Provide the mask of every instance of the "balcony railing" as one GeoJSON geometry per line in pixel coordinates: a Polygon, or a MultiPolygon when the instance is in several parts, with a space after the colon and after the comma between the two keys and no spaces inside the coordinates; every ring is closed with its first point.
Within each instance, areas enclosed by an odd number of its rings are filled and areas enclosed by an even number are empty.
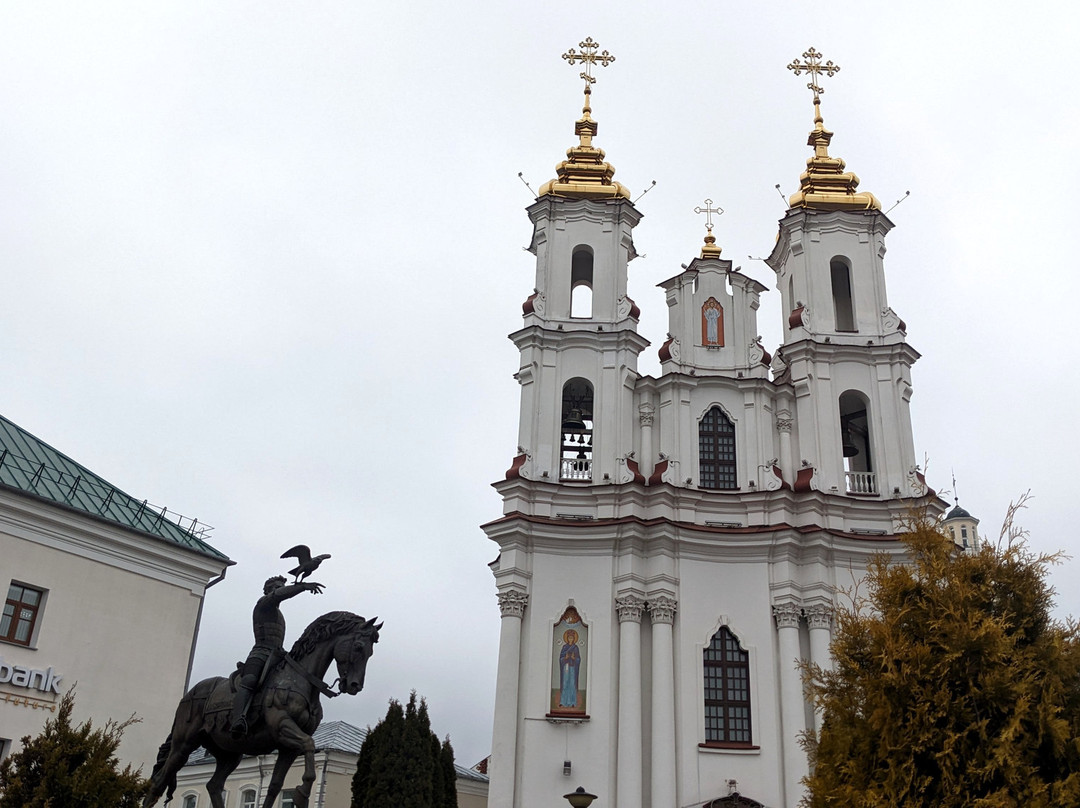
{"type": "Polygon", "coordinates": [[[592,477],[591,467],[592,463],[592,458],[561,458],[560,479],[564,481],[591,481],[592,477]]]}
{"type": "Polygon", "coordinates": [[[846,483],[847,493],[852,494],[878,494],[875,472],[846,472],[846,483]]]}

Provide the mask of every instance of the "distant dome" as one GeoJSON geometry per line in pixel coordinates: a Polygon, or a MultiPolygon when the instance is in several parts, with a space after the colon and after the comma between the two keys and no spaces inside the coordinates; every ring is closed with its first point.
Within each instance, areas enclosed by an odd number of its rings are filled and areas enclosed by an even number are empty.
{"type": "Polygon", "coordinates": [[[974,519],[973,518],[970,513],[958,505],[957,505],[946,515],[946,521],[958,518],[974,519]]]}

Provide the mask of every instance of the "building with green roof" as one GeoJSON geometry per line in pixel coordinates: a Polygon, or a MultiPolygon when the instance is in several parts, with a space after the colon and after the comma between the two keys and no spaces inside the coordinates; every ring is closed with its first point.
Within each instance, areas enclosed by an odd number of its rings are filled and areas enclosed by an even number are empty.
{"type": "Polygon", "coordinates": [[[4,417],[0,416],[0,555],[4,560],[0,581],[7,591],[0,623],[0,757],[10,752],[24,735],[37,735],[62,694],[77,683],[76,721],[91,717],[99,727],[110,718],[122,720],[134,713],[143,720],[127,729],[118,756],[149,772],[158,747],[171,728],[173,710],[186,686],[207,588],[221,580],[232,561],[208,543],[209,527],[129,494],[4,417]]]}

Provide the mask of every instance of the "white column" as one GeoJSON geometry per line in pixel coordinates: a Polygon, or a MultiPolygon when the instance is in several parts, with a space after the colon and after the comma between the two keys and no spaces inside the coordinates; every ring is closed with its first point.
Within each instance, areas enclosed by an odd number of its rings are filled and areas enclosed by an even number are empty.
{"type": "MultiPolygon", "coordinates": [[[[811,661],[825,671],[832,670],[832,658],[830,649],[832,616],[832,608],[822,603],[805,608],[805,615],[809,626],[810,649],[811,661]]],[[[821,714],[819,710],[815,708],[815,729],[820,731],[821,714]]]]}
{"type": "Polygon", "coordinates": [[[653,449],[653,442],[652,429],[654,417],[654,407],[647,403],[639,406],[639,422],[641,426],[641,449],[639,463],[639,471],[647,480],[651,475],[655,465],[655,459],[653,449]]]}
{"type": "Polygon", "coordinates": [[[796,474],[798,470],[798,466],[792,454],[791,440],[792,422],[790,410],[782,409],[777,412],[776,427],[779,434],[779,462],[781,471],[788,475],[787,481],[790,486],[794,484],[796,474]]]}
{"type": "Polygon", "coordinates": [[[520,590],[511,589],[498,593],[498,601],[502,616],[495,700],[495,706],[491,761],[489,767],[490,804],[512,808],[515,804],[515,793],[520,661],[522,618],[529,596],[520,590]]]}
{"type": "Polygon", "coordinates": [[[773,606],[773,613],[778,633],[783,758],[784,762],[785,807],[796,808],[803,793],[802,778],[808,774],[808,766],[806,754],[799,743],[798,736],[805,728],[805,706],[802,683],[797,664],[800,657],[799,628],[801,608],[792,602],[773,606]]]}
{"type": "Polygon", "coordinates": [[[642,808],[642,702],[641,679],[641,635],[640,622],[645,602],[642,598],[631,594],[616,598],[615,603],[620,625],[618,710],[619,716],[617,743],[617,792],[610,804],[625,808],[642,808]]]}
{"type": "Polygon", "coordinates": [[[673,622],[676,609],[676,600],[662,595],[650,599],[648,604],[652,623],[652,714],[651,805],[655,808],[664,808],[677,805],[676,794],[676,770],[673,646],[673,622]]]}

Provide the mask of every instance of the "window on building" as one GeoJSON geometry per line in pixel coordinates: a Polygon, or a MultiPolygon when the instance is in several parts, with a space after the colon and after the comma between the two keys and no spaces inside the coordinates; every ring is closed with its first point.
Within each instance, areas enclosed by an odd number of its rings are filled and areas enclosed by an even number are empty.
{"type": "Polygon", "coordinates": [[[593,254],[590,248],[586,246],[580,246],[575,249],[572,257],[571,270],[571,317],[580,318],[590,318],[592,314],[593,300],[593,254]]]}
{"type": "Polygon", "coordinates": [[[0,639],[11,642],[29,646],[33,638],[35,628],[44,598],[44,592],[12,581],[10,585],[0,621],[0,639]]]}
{"type": "Polygon", "coordinates": [[[735,428],[731,421],[718,406],[714,406],[705,414],[699,425],[699,465],[700,487],[708,489],[737,489],[735,442],[735,428]]]}
{"type": "Polygon", "coordinates": [[[709,646],[704,649],[704,678],[705,742],[712,743],[751,744],[749,658],[748,652],[742,649],[738,640],[727,627],[721,627],[713,637],[709,646]]]}
{"type": "Polygon", "coordinates": [[[182,806],[184,808],[197,808],[197,796],[194,794],[189,794],[184,796],[182,806]]]}
{"type": "Polygon", "coordinates": [[[831,279],[836,329],[839,332],[857,332],[854,313],[850,267],[844,259],[835,258],[830,262],[831,279]]]}
{"type": "Polygon", "coordinates": [[[283,790],[281,798],[281,808],[295,808],[295,794],[294,790],[283,790]]]}
{"type": "Polygon", "coordinates": [[[253,789],[246,789],[241,792],[240,804],[242,808],[256,808],[257,792],[253,789]]]}
{"type": "Polygon", "coordinates": [[[6,759],[9,754],[11,749],[12,741],[9,739],[0,738],[0,762],[6,759]]]}

